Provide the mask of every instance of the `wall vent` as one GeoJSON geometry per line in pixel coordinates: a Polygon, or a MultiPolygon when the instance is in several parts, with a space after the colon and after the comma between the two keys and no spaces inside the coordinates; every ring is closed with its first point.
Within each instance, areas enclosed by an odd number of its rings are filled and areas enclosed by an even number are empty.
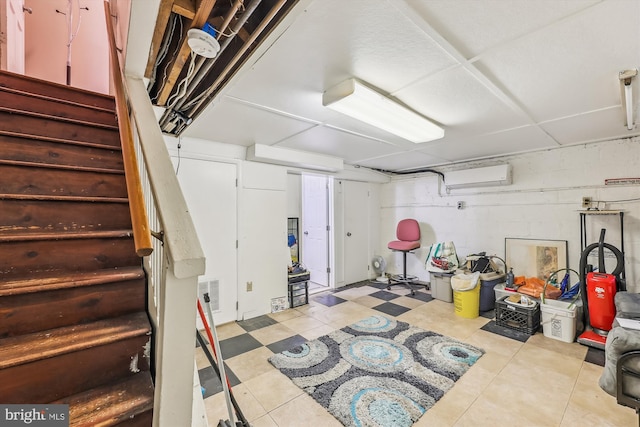
{"type": "MultiPolygon", "coordinates": [[[[198,297],[201,301],[201,304],[204,304],[204,294],[208,292],[210,299],[210,307],[213,312],[219,312],[220,310],[219,280],[215,279],[201,279],[198,284],[198,297]]],[[[205,312],[206,314],[206,307],[205,312]]]]}

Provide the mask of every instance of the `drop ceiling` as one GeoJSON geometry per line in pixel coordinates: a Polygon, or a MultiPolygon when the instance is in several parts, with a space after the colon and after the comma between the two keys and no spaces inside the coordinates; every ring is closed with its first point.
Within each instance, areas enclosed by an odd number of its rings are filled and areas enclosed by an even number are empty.
{"type": "MultiPolygon", "coordinates": [[[[629,137],[640,134],[639,126],[626,130],[618,72],[640,67],[640,0],[560,0],[299,0],[260,41],[216,93],[207,107],[193,117],[193,122],[180,132],[184,136],[244,146],[259,144],[337,156],[352,165],[401,171],[570,145],[629,137]],[[445,128],[445,138],[417,145],[322,106],[322,91],[350,77],[358,78],[445,128]]],[[[634,110],[640,98],[640,80],[634,79],[634,110]]]]}

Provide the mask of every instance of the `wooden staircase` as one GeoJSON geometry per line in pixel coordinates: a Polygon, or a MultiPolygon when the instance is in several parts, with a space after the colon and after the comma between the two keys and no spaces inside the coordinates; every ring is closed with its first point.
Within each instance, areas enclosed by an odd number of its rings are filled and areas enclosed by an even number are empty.
{"type": "Polygon", "coordinates": [[[146,281],[140,258],[135,253],[119,135],[113,98],[106,96],[0,71],[0,403],[69,403],[71,426],[152,425],[153,386],[149,368],[151,330],[146,311],[146,281]]]}

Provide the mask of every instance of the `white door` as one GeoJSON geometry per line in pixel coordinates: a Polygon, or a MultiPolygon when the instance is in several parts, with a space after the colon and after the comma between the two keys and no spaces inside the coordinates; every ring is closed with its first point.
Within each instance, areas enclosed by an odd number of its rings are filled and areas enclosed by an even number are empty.
{"type": "Polygon", "coordinates": [[[323,286],[329,286],[329,234],[328,177],[322,176],[302,175],[302,234],[301,257],[304,265],[310,273],[310,280],[323,286]]]}
{"type": "Polygon", "coordinates": [[[6,34],[2,47],[3,65],[7,70],[15,73],[24,74],[25,68],[25,40],[24,25],[25,23],[23,7],[23,0],[4,0],[5,9],[1,12],[5,14],[6,24],[6,34]]]}
{"type": "Polygon", "coordinates": [[[345,284],[350,284],[368,279],[370,258],[369,249],[369,189],[367,183],[350,181],[343,181],[344,211],[344,276],[345,284]]]}
{"type": "Polygon", "coordinates": [[[236,304],[237,300],[237,206],[236,165],[232,164],[182,158],[178,178],[206,258],[206,267],[205,274],[199,278],[199,282],[210,282],[213,316],[216,325],[237,320],[236,304]]]}

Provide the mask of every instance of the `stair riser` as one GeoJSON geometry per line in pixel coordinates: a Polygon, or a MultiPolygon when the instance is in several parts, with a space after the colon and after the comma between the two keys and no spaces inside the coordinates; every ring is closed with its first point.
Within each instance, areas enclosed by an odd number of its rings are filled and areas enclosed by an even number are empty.
{"type": "Polygon", "coordinates": [[[30,93],[38,94],[91,106],[115,110],[115,101],[112,97],[50,82],[34,79],[21,75],[0,71],[0,87],[6,87],[30,93]]]}
{"type": "Polygon", "coordinates": [[[124,175],[107,173],[87,172],[23,166],[0,165],[0,175],[10,179],[0,180],[0,193],[7,194],[66,196],[127,198],[126,182],[124,175]]]}
{"type": "Polygon", "coordinates": [[[6,242],[0,245],[0,275],[5,281],[20,278],[27,278],[45,273],[62,273],[119,267],[140,265],[141,259],[135,255],[135,250],[132,238],[115,238],[111,239],[86,239],[50,241],[52,240],[10,242],[6,242]]]}
{"type": "Polygon", "coordinates": [[[68,144],[11,137],[0,135],[0,159],[7,160],[57,165],[64,165],[82,167],[89,167],[119,171],[123,171],[123,162],[121,150],[105,149],[72,145],[68,144]]]}
{"type": "Polygon", "coordinates": [[[29,116],[21,114],[12,114],[0,111],[0,131],[15,133],[37,137],[51,138],[75,141],[92,144],[97,144],[103,146],[116,147],[120,146],[118,131],[116,130],[103,129],[90,126],[69,123],[55,120],[29,116]]]}
{"type": "MultiPolygon", "coordinates": [[[[8,368],[0,371],[0,402],[15,404],[29,403],[34,404],[48,403],[85,390],[103,385],[121,378],[135,374],[131,370],[133,360],[137,354],[138,362],[136,366],[141,372],[149,369],[147,360],[144,356],[144,348],[148,345],[149,337],[145,335],[131,338],[106,345],[91,348],[8,368]]],[[[25,351],[38,352],[37,347],[25,351]]]]}
{"type": "Polygon", "coordinates": [[[19,335],[112,317],[145,310],[146,301],[145,286],[145,279],[65,289],[52,291],[0,297],[0,338],[19,335]]]}
{"type": "Polygon", "coordinates": [[[111,111],[98,110],[73,104],[67,104],[48,99],[41,98],[18,93],[4,92],[0,91],[1,99],[0,106],[22,111],[33,112],[44,114],[54,117],[64,118],[117,127],[117,122],[115,112],[111,111]]]}
{"type": "Polygon", "coordinates": [[[131,228],[129,205],[124,203],[50,201],[29,201],[6,199],[0,199],[0,235],[18,232],[67,231],[120,230],[131,228]]]}

